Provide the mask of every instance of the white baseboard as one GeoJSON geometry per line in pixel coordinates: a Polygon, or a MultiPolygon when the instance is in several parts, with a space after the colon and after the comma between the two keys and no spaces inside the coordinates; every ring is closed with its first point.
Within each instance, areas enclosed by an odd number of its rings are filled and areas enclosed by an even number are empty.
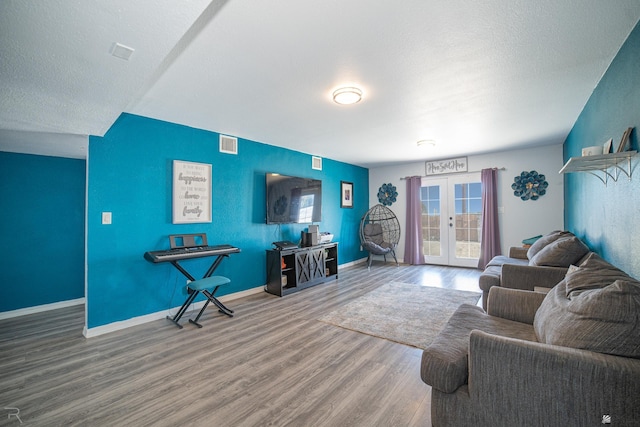
{"type": "MultiPolygon", "coordinates": [[[[171,309],[136,317],[122,321],[114,322],[106,325],[90,328],[85,327],[82,334],[87,338],[89,338],[139,325],[153,321],[166,318],[167,315],[172,316],[180,309],[180,305],[171,309]]],[[[259,293],[264,291],[264,285],[258,287],[222,296],[218,298],[223,303],[247,296],[259,293]]],[[[190,311],[200,310],[206,301],[201,301],[191,305],[190,311]]]]}
{"type": "Polygon", "coordinates": [[[0,320],[2,320],[21,316],[52,310],[69,307],[77,305],[85,304],[85,297],[81,298],[53,303],[30,307],[9,311],[4,312],[0,312],[0,320]]]}
{"type": "Polygon", "coordinates": [[[362,258],[348,263],[342,264],[339,265],[339,268],[342,268],[351,266],[359,264],[364,263],[367,261],[367,258],[362,258]]]}

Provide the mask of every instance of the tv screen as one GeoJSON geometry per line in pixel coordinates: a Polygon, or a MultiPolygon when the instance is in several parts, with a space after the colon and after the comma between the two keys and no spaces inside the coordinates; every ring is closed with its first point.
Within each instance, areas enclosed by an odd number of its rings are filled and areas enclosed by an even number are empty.
{"type": "Polygon", "coordinates": [[[266,173],[266,190],[267,208],[266,223],[271,224],[306,223],[321,222],[322,193],[322,180],[282,175],[275,173],[266,173]]]}

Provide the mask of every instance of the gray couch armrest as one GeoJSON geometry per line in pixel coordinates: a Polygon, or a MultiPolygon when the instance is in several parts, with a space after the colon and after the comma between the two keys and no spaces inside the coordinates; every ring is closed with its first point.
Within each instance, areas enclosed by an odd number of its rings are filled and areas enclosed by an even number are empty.
{"type": "Polygon", "coordinates": [[[509,251],[509,257],[513,258],[524,259],[528,259],[527,255],[528,249],[529,248],[517,247],[511,247],[509,251]]]}
{"type": "Polygon", "coordinates": [[[567,268],[561,267],[530,266],[510,264],[504,264],[501,271],[500,286],[508,288],[519,289],[533,291],[536,286],[541,287],[552,288],[564,278],[568,270],[567,268]]]}
{"type": "Polygon", "coordinates": [[[492,335],[475,330],[470,334],[469,365],[469,396],[477,413],[478,425],[530,426],[539,425],[600,425],[604,416],[610,416],[612,425],[628,426],[636,425],[640,417],[640,407],[637,403],[637,398],[640,394],[640,359],[636,359],[607,355],[588,351],[548,345],[492,335]]]}
{"type": "Polygon", "coordinates": [[[487,307],[487,313],[489,315],[532,325],[534,320],[535,314],[547,294],[542,293],[513,289],[498,287],[492,287],[489,292],[487,307]]]}

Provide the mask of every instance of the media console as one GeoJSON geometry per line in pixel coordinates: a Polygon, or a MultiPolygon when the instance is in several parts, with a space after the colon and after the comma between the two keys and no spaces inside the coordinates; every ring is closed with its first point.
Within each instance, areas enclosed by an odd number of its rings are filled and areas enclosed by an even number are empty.
{"type": "Polygon", "coordinates": [[[277,250],[275,249],[267,250],[267,278],[266,291],[274,295],[283,296],[319,284],[338,279],[338,243],[328,243],[310,247],[277,250]]]}

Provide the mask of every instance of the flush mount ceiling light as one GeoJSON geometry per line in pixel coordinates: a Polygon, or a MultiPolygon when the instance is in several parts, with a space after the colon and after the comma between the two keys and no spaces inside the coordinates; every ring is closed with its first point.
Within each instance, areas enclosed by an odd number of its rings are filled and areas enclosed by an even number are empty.
{"type": "Polygon", "coordinates": [[[417,146],[420,147],[434,147],[436,144],[435,140],[429,139],[424,139],[426,140],[421,140],[417,141],[417,146]]]}
{"type": "Polygon", "coordinates": [[[350,86],[336,89],[333,93],[333,101],[339,104],[344,105],[354,104],[358,102],[362,99],[362,91],[356,87],[350,86]]]}

